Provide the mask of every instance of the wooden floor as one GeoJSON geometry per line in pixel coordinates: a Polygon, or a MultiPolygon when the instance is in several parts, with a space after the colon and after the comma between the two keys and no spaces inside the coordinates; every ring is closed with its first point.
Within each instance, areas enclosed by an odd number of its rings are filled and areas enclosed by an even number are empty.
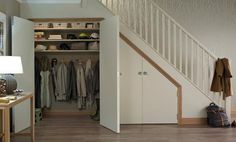
{"type": "MultiPolygon", "coordinates": [[[[98,123],[91,120],[85,116],[80,117],[76,116],[62,116],[53,116],[45,119],[36,125],[36,142],[236,142],[236,128],[212,128],[196,126],[191,126],[179,127],[175,125],[121,125],[121,134],[116,134],[100,126],[98,123]]],[[[30,142],[30,138],[26,136],[12,136],[12,142],[30,142]]]]}

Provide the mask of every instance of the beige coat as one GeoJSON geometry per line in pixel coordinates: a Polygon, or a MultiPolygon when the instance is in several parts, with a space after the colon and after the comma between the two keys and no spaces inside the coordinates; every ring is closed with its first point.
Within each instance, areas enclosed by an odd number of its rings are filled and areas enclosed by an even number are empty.
{"type": "Polygon", "coordinates": [[[230,78],[232,78],[232,74],[231,74],[229,62],[227,58],[222,58],[224,59],[219,59],[216,61],[215,70],[214,76],[213,79],[211,86],[211,91],[216,92],[223,92],[223,97],[225,100],[225,97],[232,96],[232,91],[230,78]]]}

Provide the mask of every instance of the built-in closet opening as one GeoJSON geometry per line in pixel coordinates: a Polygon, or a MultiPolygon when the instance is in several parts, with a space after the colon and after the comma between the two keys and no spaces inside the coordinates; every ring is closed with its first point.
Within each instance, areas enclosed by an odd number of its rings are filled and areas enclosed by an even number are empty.
{"type": "Polygon", "coordinates": [[[35,46],[35,57],[37,61],[35,61],[35,66],[41,68],[35,72],[35,76],[37,79],[41,79],[41,83],[36,80],[35,92],[36,94],[36,107],[43,109],[43,117],[53,115],[78,115],[76,116],[84,115],[91,116],[92,120],[99,121],[100,117],[96,107],[100,107],[98,102],[99,98],[99,78],[97,74],[99,75],[99,44],[100,40],[99,36],[100,32],[100,22],[104,18],[82,18],[78,19],[32,19],[34,22],[35,46]]]}

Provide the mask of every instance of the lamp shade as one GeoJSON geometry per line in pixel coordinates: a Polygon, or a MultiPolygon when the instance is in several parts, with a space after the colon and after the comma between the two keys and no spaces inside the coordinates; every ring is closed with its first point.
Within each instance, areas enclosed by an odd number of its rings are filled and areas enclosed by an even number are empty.
{"type": "Polygon", "coordinates": [[[23,70],[21,58],[20,56],[0,56],[0,74],[18,74],[23,73],[23,70]]]}

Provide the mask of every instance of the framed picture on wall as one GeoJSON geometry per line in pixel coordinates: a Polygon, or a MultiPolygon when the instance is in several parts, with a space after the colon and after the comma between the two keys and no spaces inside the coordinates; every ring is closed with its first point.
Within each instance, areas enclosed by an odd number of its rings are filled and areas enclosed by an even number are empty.
{"type": "Polygon", "coordinates": [[[5,55],[6,53],[6,15],[4,13],[0,12],[0,56],[5,55]]]}

